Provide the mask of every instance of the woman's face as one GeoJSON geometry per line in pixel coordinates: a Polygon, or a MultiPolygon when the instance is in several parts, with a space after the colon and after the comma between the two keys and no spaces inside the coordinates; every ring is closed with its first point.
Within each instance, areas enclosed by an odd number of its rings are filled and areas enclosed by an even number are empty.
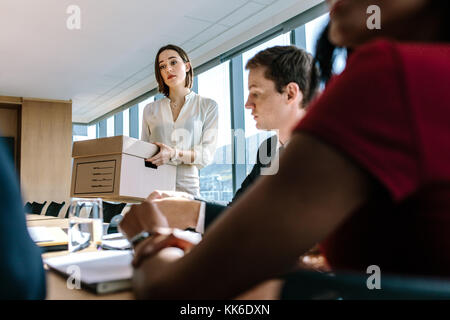
{"type": "Polygon", "coordinates": [[[418,15],[421,10],[425,9],[430,0],[327,0],[330,10],[330,23],[329,38],[332,43],[339,46],[352,48],[363,44],[376,37],[382,36],[393,37],[407,37],[408,33],[414,32],[414,20],[418,15]],[[370,5],[375,5],[379,7],[381,29],[376,29],[370,30],[367,25],[368,19],[375,15],[373,11],[367,12],[370,5]]]}
{"type": "Polygon", "coordinates": [[[186,72],[190,70],[190,62],[185,63],[180,56],[177,51],[169,49],[161,52],[158,58],[159,65],[159,69],[162,77],[165,83],[169,88],[180,85],[185,86],[186,72]]]}

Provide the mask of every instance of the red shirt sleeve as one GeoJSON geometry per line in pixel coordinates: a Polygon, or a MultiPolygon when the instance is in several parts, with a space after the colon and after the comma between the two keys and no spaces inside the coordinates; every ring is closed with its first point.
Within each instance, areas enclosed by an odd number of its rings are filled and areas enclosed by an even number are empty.
{"type": "Polygon", "coordinates": [[[419,184],[419,157],[415,142],[412,114],[407,97],[401,62],[399,58],[394,44],[387,41],[377,41],[355,51],[348,61],[345,71],[339,76],[333,79],[320,98],[314,102],[307,114],[297,127],[295,131],[308,133],[334,147],[372,175],[389,191],[394,201],[401,201],[417,189],[419,184]]]}

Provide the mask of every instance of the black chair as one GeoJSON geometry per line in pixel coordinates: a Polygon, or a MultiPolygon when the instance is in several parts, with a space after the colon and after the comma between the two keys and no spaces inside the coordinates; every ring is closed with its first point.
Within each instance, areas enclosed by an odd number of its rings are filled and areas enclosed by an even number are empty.
{"type": "Polygon", "coordinates": [[[119,232],[118,227],[123,218],[123,217],[120,213],[112,218],[110,222],[107,230],[107,234],[116,233],[118,233],[119,232]]]}
{"type": "Polygon", "coordinates": [[[46,211],[45,216],[49,216],[58,217],[60,211],[64,205],[65,203],[65,201],[64,201],[60,204],[53,201],[49,204],[49,205],[46,211]]]}
{"type": "Polygon", "coordinates": [[[370,274],[343,273],[331,274],[307,271],[300,271],[285,276],[285,282],[281,294],[281,299],[292,300],[393,300],[418,299],[423,300],[450,299],[450,279],[444,279],[391,275],[381,274],[380,279],[380,289],[369,289],[367,283],[370,274]]]}
{"type": "Polygon", "coordinates": [[[41,214],[43,208],[47,202],[48,201],[44,201],[41,205],[41,203],[33,202],[31,205],[31,213],[34,214],[41,214]]]}
{"type": "Polygon", "coordinates": [[[32,213],[32,209],[31,204],[30,202],[27,202],[24,207],[24,212],[28,214],[31,213],[32,213]]]}
{"type": "Polygon", "coordinates": [[[116,204],[108,202],[103,201],[102,203],[103,209],[103,221],[106,223],[110,223],[113,217],[120,214],[126,205],[126,203],[120,203],[116,204]]]}
{"type": "MultiPolygon", "coordinates": [[[[66,211],[66,213],[64,217],[67,218],[69,218],[70,205],[69,205],[66,211]]],[[[83,202],[80,208],[80,210],[85,206],[85,202],[84,204],[83,202]]]]}

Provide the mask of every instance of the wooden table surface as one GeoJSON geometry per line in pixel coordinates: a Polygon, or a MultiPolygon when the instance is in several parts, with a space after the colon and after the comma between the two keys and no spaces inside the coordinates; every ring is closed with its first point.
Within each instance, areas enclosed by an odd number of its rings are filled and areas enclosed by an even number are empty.
{"type": "MultiPolygon", "coordinates": [[[[83,289],[70,289],[67,285],[67,279],[44,266],[46,270],[47,290],[47,300],[100,300],[109,299],[113,300],[122,299],[134,299],[134,295],[130,290],[128,291],[102,295],[95,294],[83,289]]],[[[66,219],[36,215],[27,215],[27,225],[30,227],[42,226],[49,227],[55,227],[68,228],[68,219],[66,219]]],[[[68,251],[57,251],[45,253],[41,256],[44,259],[68,254],[68,251]]]]}
{"type": "MultiPolygon", "coordinates": [[[[47,300],[124,300],[135,299],[131,290],[108,294],[100,295],[95,294],[83,289],[69,289],[66,278],[46,268],[47,286],[47,300]]],[[[236,299],[241,300],[269,300],[278,299],[279,291],[282,285],[281,281],[276,279],[267,281],[238,296],[236,299]]],[[[68,228],[68,219],[55,218],[45,219],[27,219],[28,226],[46,226],[68,228]]],[[[319,257],[314,260],[302,258],[301,263],[308,267],[308,265],[312,268],[320,268],[324,262],[319,257]]],[[[67,251],[48,252],[42,255],[43,259],[68,254],[67,251]]]]}
{"type": "Polygon", "coordinates": [[[61,218],[50,216],[41,215],[35,214],[26,214],[26,218],[27,222],[30,221],[34,221],[51,220],[57,220],[61,218]]]}

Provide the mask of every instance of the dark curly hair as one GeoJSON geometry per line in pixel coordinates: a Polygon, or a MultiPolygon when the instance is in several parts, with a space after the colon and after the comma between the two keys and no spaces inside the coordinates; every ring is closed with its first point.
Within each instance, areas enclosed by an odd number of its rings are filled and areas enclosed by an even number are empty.
{"type": "MultiPolygon", "coordinates": [[[[328,24],[324,29],[318,39],[316,46],[316,53],[314,59],[314,64],[318,67],[319,71],[318,73],[311,73],[311,82],[321,82],[327,84],[333,74],[333,66],[336,55],[337,49],[343,49],[350,53],[350,49],[344,48],[339,48],[330,42],[328,35],[330,24],[328,24]]],[[[427,10],[434,13],[441,18],[442,24],[441,31],[437,38],[438,41],[443,42],[450,42],[450,19],[448,19],[448,13],[450,10],[450,0],[430,0],[427,10]]],[[[307,94],[315,94],[311,92],[307,94]]]]}

